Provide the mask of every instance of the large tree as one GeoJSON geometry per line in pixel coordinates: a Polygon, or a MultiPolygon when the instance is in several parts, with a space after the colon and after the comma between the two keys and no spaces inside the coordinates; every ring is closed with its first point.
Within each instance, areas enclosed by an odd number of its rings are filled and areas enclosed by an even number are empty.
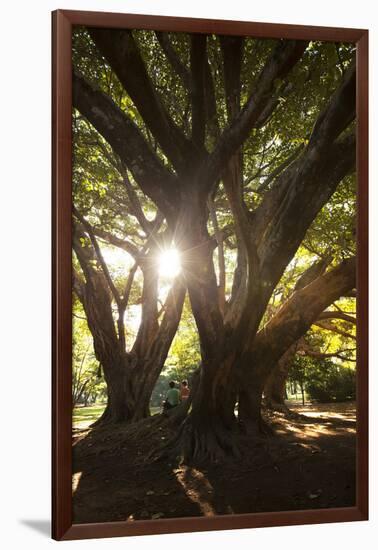
{"type": "Polygon", "coordinates": [[[294,294],[265,327],[261,328],[271,296],[317,215],[344,179],[353,171],[355,160],[355,138],[352,126],[355,115],[355,70],[352,47],[331,44],[339,53],[339,68],[330,70],[334,60],[327,45],[286,40],[278,41],[245,40],[235,36],[217,37],[198,34],[173,36],[126,30],[89,29],[89,34],[100,54],[138,114],[131,117],[132,111],[105,91],[98,78],[84,74],[78,62],[73,77],[73,98],[75,107],[105,139],[130,172],[135,181],[164,215],[171,238],[180,251],[183,272],[201,344],[201,372],[191,411],[180,429],[178,443],[185,456],[199,458],[213,457],[235,449],[235,401],[239,401],[239,415],[245,429],[254,431],[260,424],[261,395],[266,380],[280,356],[308,329],[314,319],[330,302],[354,286],[355,267],[352,259],[342,263],[294,294]],[[217,197],[227,202],[232,221],[231,228],[237,252],[237,263],[230,296],[225,295],[223,250],[227,231],[219,228],[216,209],[217,197]],[[214,240],[218,247],[218,269],[214,262],[214,240]]]}
{"type": "Polygon", "coordinates": [[[180,319],[185,295],[185,285],[181,276],[177,278],[163,296],[159,290],[159,256],[165,245],[166,233],[163,216],[156,209],[141,201],[126,168],[101,139],[99,135],[84,121],[76,118],[74,137],[75,156],[74,171],[74,203],[73,207],[75,227],[73,245],[76,260],[74,267],[74,290],[81,303],[93,341],[94,352],[107,386],[107,406],[99,422],[137,421],[148,416],[151,394],[165,362],[180,319]],[[115,270],[105,255],[121,249],[121,267],[115,270]],[[137,307],[140,311],[140,320],[136,319],[131,327],[130,315],[137,307]],[[135,338],[126,338],[135,328],[135,338]]]}

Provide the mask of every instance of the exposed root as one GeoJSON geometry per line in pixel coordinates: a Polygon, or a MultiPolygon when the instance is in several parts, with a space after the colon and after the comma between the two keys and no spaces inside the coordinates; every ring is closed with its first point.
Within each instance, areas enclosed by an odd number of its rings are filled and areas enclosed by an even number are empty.
{"type": "Polygon", "coordinates": [[[178,432],[165,445],[154,452],[154,460],[160,460],[164,458],[168,458],[177,460],[181,463],[196,463],[196,464],[209,462],[213,464],[223,462],[227,460],[240,458],[240,441],[237,430],[227,430],[220,426],[213,426],[212,429],[203,427],[195,427],[189,416],[181,425],[178,432]]]}
{"type": "Polygon", "coordinates": [[[269,401],[265,401],[264,405],[265,405],[264,409],[265,408],[269,410],[276,411],[286,414],[290,412],[289,409],[285,403],[277,402],[273,400],[270,399],[269,401]]]}
{"type": "Polygon", "coordinates": [[[269,415],[261,416],[256,419],[245,418],[239,421],[240,430],[243,435],[248,438],[253,439],[259,439],[263,438],[267,436],[272,436],[276,434],[273,427],[271,424],[269,415]]]}
{"type": "Polygon", "coordinates": [[[273,436],[275,435],[275,431],[273,427],[270,423],[270,422],[265,419],[262,416],[259,421],[259,429],[261,434],[267,436],[273,436]]]}
{"type": "MultiPolygon", "coordinates": [[[[186,416],[185,420],[178,423],[179,416],[171,414],[166,414],[155,415],[134,423],[126,423],[119,425],[118,434],[114,433],[114,448],[119,445],[123,445],[123,441],[136,439],[154,442],[145,453],[143,457],[143,463],[154,463],[162,461],[191,465],[215,464],[237,462],[254,448],[259,448],[265,445],[264,440],[275,433],[272,425],[275,417],[264,410],[264,417],[247,423],[234,424],[228,429],[220,423],[195,423],[191,415],[186,416]]],[[[103,431],[107,432],[108,422],[98,427],[99,437],[103,431]]]]}

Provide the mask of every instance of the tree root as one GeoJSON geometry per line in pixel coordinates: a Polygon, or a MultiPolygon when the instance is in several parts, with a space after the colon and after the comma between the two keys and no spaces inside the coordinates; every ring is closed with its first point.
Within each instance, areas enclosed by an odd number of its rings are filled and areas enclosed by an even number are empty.
{"type": "Polygon", "coordinates": [[[265,401],[264,406],[267,410],[276,411],[286,414],[290,413],[289,409],[285,403],[278,402],[273,400],[268,400],[270,401],[265,401]]]}
{"type": "Polygon", "coordinates": [[[190,418],[189,416],[181,425],[177,434],[161,447],[152,452],[150,457],[153,461],[157,461],[165,459],[176,460],[181,464],[187,464],[218,463],[233,459],[238,459],[241,455],[239,434],[237,429],[233,430],[227,430],[220,426],[204,427],[200,426],[198,427],[194,426],[190,418]]]}
{"type": "Polygon", "coordinates": [[[259,421],[259,429],[261,434],[267,436],[273,436],[275,435],[275,431],[273,427],[267,420],[262,417],[261,417],[259,421]]]}

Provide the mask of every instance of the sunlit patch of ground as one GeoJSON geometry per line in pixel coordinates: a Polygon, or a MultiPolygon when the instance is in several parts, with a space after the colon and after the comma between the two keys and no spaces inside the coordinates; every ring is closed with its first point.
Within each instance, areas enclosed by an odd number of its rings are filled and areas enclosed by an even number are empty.
{"type": "Polygon", "coordinates": [[[86,428],[100,417],[103,412],[105,408],[105,404],[97,404],[99,405],[87,406],[79,406],[74,408],[72,417],[73,429],[81,429],[86,428]]]}
{"type": "Polygon", "coordinates": [[[183,488],[186,494],[191,501],[197,504],[204,516],[210,516],[217,515],[210,501],[213,494],[214,490],[203,472],[198,469],[189,467],[184,465],[184,466],[174,470],[177,480],[183,488]]]}
{"type": "MultiPolygon", "coordinates": [[[[73,429],[80,430],[87,428],[99,418],[102,414],[105,408],[105,404],[97,404],[90,406],[79,406],[74,408],[72,418],[73,429]]],[[[159,407],[151,407],[150,410],[152,415],[157,413],[160,411],[159,407]]]]}
{"type": "Polygon", "coordinates": [[[300,405],[298,404],[289,406],[291,411],[300,415],[293,423],[293,418],[277,413],[273,421],[277,423],[276,430],[279,434],[291,433],[301,440],[304,439],[313,440],[326,436],[332,436],[344,434],[355,434],[356,418],[356,413],[355,402],[349,402],[345,403],[314,404],[300,405]]]}
{"type": "Polygon", "coordinates": [[[356,407],[355,402],[347,402],[343,403],[322,403],[302,405],[297,404],[289,406],[291,410],[309,417],[338,419],[354,422],[356,415],[356,407]]]}

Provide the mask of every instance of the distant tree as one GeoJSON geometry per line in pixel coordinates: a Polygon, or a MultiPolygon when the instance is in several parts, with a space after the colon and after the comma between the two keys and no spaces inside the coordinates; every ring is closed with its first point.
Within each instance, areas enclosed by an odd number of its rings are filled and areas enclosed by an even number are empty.
{"type": "Polygon", "coordinates": [[[100,366],[94,355],[90,334],[85,317],[83,317],[83,310],[75,299],[73,306],[75,331],[74,332],[73,359],[72,399],[73,408],[79,404],[87,405],[89,400],[96,401],[97,398],[104,395],[105,385],[100,366]]]}
{"type": "Polygon", "coordinates": [[[315,378],[315,372],[313,377],[306,382],[306,390],[310,398],[320,402],[331,402],[333,401],[340,402],[356,399],[356,379],[355,370],[344,366],[338,366],[330,362],[330,364],[324,366],[326,375],[324,377],[324,371],[317,373],[319,377],[315,378]]]}

